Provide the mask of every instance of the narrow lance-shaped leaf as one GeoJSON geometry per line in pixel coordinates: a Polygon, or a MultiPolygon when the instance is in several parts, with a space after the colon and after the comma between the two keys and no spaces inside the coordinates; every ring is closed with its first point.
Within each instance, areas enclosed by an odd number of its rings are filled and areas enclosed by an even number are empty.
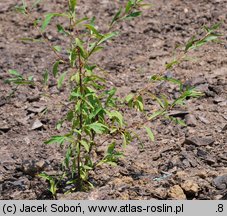
{"type": "Polygon", "coordinates": [[[120,8],[113,18],[110,25],[112,26],[119,18],[121,14],[122,10],[122,8],[120,8]]]}
{"type": "Polygon", "coordinates": [[[117,111],[113,111],[109,113],[108,112],[109,117],[113,119],[116,119],[120,126],[121,127],[123,127],[123,117],[121,113],[117,111]]]}
{"type": "Polygon", "coordinates": [[[130,93],[132,94],[127,95],[125,98],[126,103],[130,103],[133,99],[134,98],[134,94],[130,93]]]}
{"type": "Polygon", "coordinates": [[[67,73],[68,72],[65,72],[62,74],[61,75],[59,78],[57,82],[58,82],[58,85],[57,85],[59,89],[62,87],[63,83],[64,80],[67,73]]]}
{"type": "Polygon", "coordinates": [[[115,143],[113,143],[109,145],[107,150],[107,154],[113,154],[115,147],[115,143]]]}
{"type": "Polygon", "coordinates": [[[143,13],[140,11],[135,11],[137,12],[133,12],[126,16],[126,18],[134,18],[139,16],[143,13]]]}
{"type": "Polygon", "coordinates": [[[69,3],[71,12],[75,12],[75,9],[77,4],[77,0],[69,0],[69,3]]]}
{"type": "Polygon", "coordinates": [[[166,69],[172,69],[173,67],[174,66],[180,63],[178,60],[173,60],[172,62],[168,63],[165,65],[166,69]]]}
{"type": "Polygon", "coordinates": [[[97,29],[92,25],[88,24],[83,25],[91,31],[91,34],[95,34],[98,38],[102,37],[103,35],[99,33],[97,29]]]}
{"type": "Polygon", "coordinates": [[[154,142],[155,138],[154,140],[154,135],[150,128],[145,126],[144,128],[145,128],[148,135],[151,141],[154,142]]]}
{"type": "Polygon", "coordinates": [[[53,49],[58,52],[61,52],[62,49],[61,46],[55,45],[57,46],[53,46],[53,49]]]}
{"type": "Polygon", "coordinates": [[[69,56],[70,64],[73,68],[75,66],[75,62],[77,57],[77,54],[76,49],[72,49],[71,51],[70,49],[69,56]]]}
{"type": "Polygon", "coordinates": [[[126,148],[127,146],[127,141],[126,137],[124,133],[122,133],[123,142],[122,145],[123,143],[123,148],[126,148]]]}
{"type": "Polygon", "coordinates": [[[97,45],[99,45],[104,42],[118,35],[118,33],[116,32],[111,32],[113,33],[109,33],[103,36],[103,38],[99,41],[97,45]]]}
{"type": "Polygon", "coordinates": [[[91,151],[90,150],[90,146],[88,142],[84,140],[81,140],[80,142],[83,147],[84,147],[87,152],[91,151]]]}
{"type": "Polygon", "coordinates": [[[49,80],[49,74],[48,70],[45,70],[44,74],[43,75],[43,81],[44,85],[48,85],[47,84],[49,80]]]}
{"type": "Polygon", "coordinates": [[[80,51],[81,56],[84,58],[88,57],[87,56],[87,53],[83,46],[83,42],[78,38],[76,38],[75,42],[80,51]]]}
{"type": "Polygon", "coordinates": [[[89,18],[85,17],[83,18],[82,18],[76,21],[75,24],[76,25],[77,25],[85,21],[89,20],[89,18]]]}
{"type": "Polygon", "coordinates": [[[59,33],[69,36],[71,34],[69,32],[65,30],[65,29],[62,25],[58,24],[56,25],[58,26],[56,26],[59,33]]]}
{"type": "Polygon", "coordinates": [[[18,71],[10,69],[9,71],[8,69],[8,73],[12,75],[19,76],[21,77],[22,76],[18,71]]]}
{"type": "Polygon", "coordinates": [[[93,123],[87,126],[89,127],[89,128],[94,130],[96,133],[101,134],[105,131],[108,130],[109,130],[107,126],[103,125],[102,123],[96,122],[94,123],[93,123]]]}
{"type": "Polygon", "coordinates": [[[52,136],[50,139],[44,142],[46,144],[50,144],[57,143],[62,144],[66,141],[66,137],[64,136],[52,136]]]}
{"type": "Polygon", "coordinates": [[[125,10],[125,13],[128,14],[134,4],[131,0],[129,0],[127,3],[125,10]]]}
{"type": "Polygon", "coordinates": [[[54,77],[56,77],[58,72],[58,68],[60,63],[60,61],[56,61],[53,66],[53,71],[52,69],[54,77]]]}
{"type": "Polygon", "coordinates": [[[185,53],[187,51],[192,47],[196,40],[195,36],[193,36],[187,43],[185,47],[185,53]]]}
{"type": "Polygon", "coordinates": [[[159,116],[164,114],[164,110],[159,110],[155,112],[150,116],[149,115],[148,120],[151,120],[159,116]]]}
{"type": "Polygon", "coordinates": [[[66,14],[52,13],[50,13],[46,15],[41,27],[41,30],[44,31],[50,22],[53,17],[58,16],[66,16],[66,14]]]}
{"type": "Polygon", "coordinates": [[[142,96],[138,96],[135,102],[135,105],[138,110],[142,112],[144,109],[143,99],[142,96]]]}

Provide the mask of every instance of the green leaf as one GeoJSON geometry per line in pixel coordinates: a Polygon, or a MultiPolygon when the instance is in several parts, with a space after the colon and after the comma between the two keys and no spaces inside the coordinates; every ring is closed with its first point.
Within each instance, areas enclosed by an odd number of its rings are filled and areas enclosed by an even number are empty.
{"type": "Polygon", "coordinates": [[[180,86],[182,86],[183,85],[181,81],[177,79],[173,78],[169,77],[171,78],[165,77],[164,78],[165,80],[170,82],[174,84],[176,84],[180,86]]]}
{"type": "Polygon", "coordinates": [[[73,50],[70,50],[69,56],[70,64],[73,68],[75,66],[75,62],[77,57],[77,53],[75,49],[71,49],[73,50]]]}
{"type": "Polygon", "coordinates": [[[91,31],[91,34],[95,34],[98,38],[102,37],[103,35],[99,33],[97,29],[92,25],[88,24],[83,25],[91,31]]]}
{"type": "Polygon", "coordinates": [[[59,89],[62,87],[63,83],[64,80],[67,73],[68,72],[65,72],[62,74],[61,75],[58,80],[57,82],[59,84],[57,85],[59,89]]]}
{"type": "Polygon", "coordinates": [[[63,120],[59,120],[57,123],[55,128],[58,130],[60,130],[60,128],[61,128],[64,121],[63,120]]]}
{"type": "Polygon", "coordinates": [[[53,72],[54,77],[56,77],[58,72],[58,68],[60,63],[60,61],[56,61],[53,66],[52,72],[53,72]]]}
{"type": "Polygon", "coordinates": [[[165,95],[161,95],[161,96],[163,103],[165,109],[167,110],[169,106],[169,102],[167,96],[165,95]]]}
{"type": "Polygon", "coordinates": [[[118,33],[116,32],[111,32],[113,33],[109,33],[102,36],[104,37],[99,41],[97,45],[99,45],[107,41],[108,40],[109,40],[114,37],[118,35],[118,33]]]}
{"type": "Polygon", "coordinates": [[[26,80],[21,76],[16,76],[18,77],[14,78],[7,79],[3,82],[8,83],[13,83],[17,85],[34,85],[34,82],[32,81],[26,80]]]}
{"type": "Polygon", "coordinates": [[[26,8],[23,6],[15,6],[15,8],[16,12],[20,13],[24,15],[26,15],[26,8]]]}
{"type": "Polygon", "coordinates": [[[69,0],[69,4],[70,10],[71,12],[75,12],[75,9],[77,4],[77,0],[69,0]]]}
{"type": "Polygon", "coordinates": [[[196,39],[194,35],[187,43],[185,47],[185,52],[189,50],[193,45],[196,41],[196,39]]]}
{"type": "Polygon", "coordinates": [[[53,178],[53,177],[50,176],[44,172],[39,174],[38,175],[38,176],[43,178],[44,179],[49,181],[54,179],[53,178]]]}
{"type": "Polygon", "coordinates": [[[93,129],[96,133],[101,134],[105,131],[108,130],[109,130],[107,126],[103,125],[102,123],[96,122],[94,123],[93,123],[89,125],[86,125],[91,129],[93,129]]]}
{"type": "Polygon", "coordinates": [[[129,0],[127,3],[125,10],[125,13],[128,14],[128,13],[131,9],[134,4],[133,3],[131,0],[129,0]]]}
{"type": "Polygon", "coordinates": [[[89,20],[89,18],[85,17],[84,18],[77,20],[75,24],[77,25],[85,21],[89,20]]]}
{"type": "Polygon", "coordinates": [[[139,16],[143,13],[140,11],[135,11],[137,12],[133,12],[126,16],[126,18],[134,18],[139,16]]]}
{"type": "Polygon", "coordinates": [[[28,77],[28,81],[33,81],[34,76],[32,75],[28,77]]]}
{"type": "Polygon", "coordinates": [[[175,123],[176,124],[178,124],[182,126],[187,126],[185,122],[182,120],[181,119],[170,116],[167,116],[167,119],[169,119],[175,123]]]}
{"type": "Polygon", "coordinates": [[[121,113],[117,111],[111,111],[113,112],[109,112],[108,115],[111,119],[116,119],[120,126],[121,127],[123,127],[123,117],[121,113]]]}
{"type": "Polygon", "coordinates": [[[55,46],[53,47],[55,51],[60,52],[61,52],[62,49],[61,46],[55,46]]]}
{"type": "Polygon", "coordinates": [[[154,5],[150,4],[139,4],[138,6],[139,8],[148,9],[152,7],[154,5]]]}
{"type": "Polygon", "coordinates": [[[110,25],[112,26],[119,18],[121,14],[122,10],[122,8],[120,8],[113,18],[110,25]]]}
{"type": "Polygon", "coordinates": [[[77,46],[78,48],[79,46],[81,56],[84,58],[88,57],[87,56],[87,53],[84,48],[83,46],[83,42],[78,38],[76,38],[75,42],[77,46]]]}
{"type": "Polygon", "coordinates": [[[52,136],[50,139],[44,142],[46,144],[50,144],[57,143],[62,144],[66,141],[67,137],[65,136],[52,136]]]}
{"type": "Polygon", "coordinates": [[[9,71],[8,69],[8,73],[15,76],[22,77],[22,76],[18,71],[10,69],[9,71]]]}
{"type": "Polygon", "coordinates": [[[91,120],[95,118],[95,117],[101,113],[103,113],[103,109],[104,108],[100,107],[99,108],[94,110],[89,116],[90,121],[91,120]]]}
{"type": "Polygon", "coordinates": [[[48,70],[45,70],[44,74],[43,75],[43,81],[44,85],[48,85],[47,84],[49,80],[49,74],[48,70]]]}
{"type": "Polygon", "coordinates": [[[134,96],[134,94],[130,93],[132,94],[130,94],[125,97],[125,101],[128,103],[129,103],[133,100],[134,96]]]}
{"type": "Polygon", "coordinates": [[[76,99],[81,98],[82,98],[82,96],[80,92],[74,92],[76,91],[72,92],[71,92],[70,96],[73,97],[78,98],[76,99]]]}
{"type": "Polygon", "coordinates": [[[114,104],[112,103],[114,99],[113,98],[117,90],[116,88],[113,88],[107,91],[104,92],[108,95],[108,99],[107,97],[105,104],[106,105],[112,104],[110,105],[114,104]]]}
{"type": "Polygon", "coordinates": [[[74,116],[74,113],[71,109],[67,114],[66,119],[68,120],[66,121],[70,121],[69,122],[73,120],[74,116]]]}
{"type": "Polygon", "coordinates": [[[145,128],[149,137],[152,142],[154,142],[155,138],[154,140],[154,135],[150,128],[149,128],[145,126],[144,128],[145,128]]]}
{"type": "Polygon", "coordinates": [[[46,15],[41,27],[41,30],[44,31],[49,24],[52,18],[58,16],[67,16],[64,14],[54,13],[50,13],[46,15]]]}
{"type": "Polygon", "coordinates": [[[69,32],[65,30],[65,29],[62,25],[58,24],[57,24],[57,29],[59,33],[69,36],[71,34],[69,32]]]}
{"type": "Polygon", "coordinates": [[[93,168],[89,166],[85,165],[82,165],[82,168],[86,170],[92,170],[93,168]]]}
{"type": "Polygon", "coordinates": [[[161,99],[154,95],[155,100],[156,100],[161,107],[161,108],[165,108],[165,106],[161,99]]]}
{"type": "Polygon", "coordinates": [[[222,24],[222,22],[220,22],[215,24],[209,28],[206,26],[204,26],[204,30],[205,29],[207,33],[210,33],[217,30],[219,27],[220,29],[220,27],[222,24]]]}
{"type": "Polygon", "coordinates": [[[109,145],[107,150],[107,154],[113,154],[115,147],[115,145],[117,144],[113,143],[109,145]]]}
{"type": "Polygon", "coordinates": [[[105,163],[109,165],[114,166],[114,167],[117,166],[117,163],[112,161],[106,161],[105,163]]]}
{"type": "Polygon", "coordinates": [[[168,63],[165,65],[166,69],[172,69],[173,67],[174,66],[180,63],[178,60],[173,60],[172,62],[168,63]]]}
{"type": "Polygon", "coordinates": [[[95,47],[92,51],[92,53],[94,53],[102,50],[104,47],[99,46],[95,47]]]}
{"type": "Polygon", "coordinates": [[[217,23],[210,27],[212,28],[209,29],[216,30],[219,28],[221,27],[219,26],[221,26],[223,22],[218,22],[220,23],[217,23]]]}
{"type": "Polygon", "coordinates": [[[70,160],[72,153],[72,149],[69,147],[66,152],[65,158],[64,161],[64,165],[68,168],[69,168],[70,160]]]}
{"type": "Polygon", "coordinates": [[[91,151],[90,150],[90,146],[89,143],[85,140],[81,140],[80,142],[83,147],[84,147],[87,152],[91,151]]]}
{"type": "Polygon", "coordinates": [[[151,120],[159,116],[164,114],[164,110],[159,110],[155,112],[150,116],[149,115],[148,120],[151,120]]]}
{"type": "Polygon", "coordinates": [[[127,141],[126,136],[123,132],[122,134],[123,141],[122,145],[123,143],[123,148],[126,148],[127,146],[127,141]]]}
{"type": "Polygon", "coordinates": [[[144,109],[143,99],[142,96],[138,96],[136,100],[135,101],[135,105],[138,110],[142,112],[144,109]]]}

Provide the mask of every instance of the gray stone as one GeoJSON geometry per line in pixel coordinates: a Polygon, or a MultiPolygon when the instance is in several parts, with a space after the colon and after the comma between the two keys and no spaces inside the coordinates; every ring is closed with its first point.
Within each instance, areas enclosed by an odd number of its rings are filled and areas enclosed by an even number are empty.
{"type": "Polygon", "coordinates": [[[203,123],[206,124],[210,124],[210,121],[204,117],[200,116],[198,116],[199,120],[203,123]]]}
{"type": "Polygon", "coordinates": [[[208,138],[192,137],[188,137],[190,138],[186,138],[184,142],[184,144],[199,146],[204,146],[211,145],[216,141],[212,138],[208,138]]]}
{"type": "Polygon", "coordinates": [[[213,181],[213,182],[217,189],[222,190],[226,189],[227,187],[227,174],[225,175],[216,177],[213,181]]]}
{"type": "Polygon", "coordinates": [[[185,116],[185,121],[188,126],[195,127],[197,123],[196,117],[194,115],[190,114],[189,114],[185,116]]]}
{"type": "Polygon", "coordinates": [[[226,131],[227,129],[227,124],[223,127],[222,131],[226,131]]]}
{"type": "Polygon", "coordinates": [[[35,130],[43,127],[43,125],[39,119],[34,119],[36,120],[32,123],[31,130],[35,130]]]}
{"type": "Polygon", "coordinates": [[[6,122],[2,121],[4,122],[0,122],[0,131],[6,132],[10,130],[10,127],[6,122]]]}
{"type": "Polygon", "coordinates": [[[188,114],[190,113],[188,111],[184,111],[174,110],[172,112],[171,110],[168,114],[169,116],[176,117],[183,117],[187,115],[188,114]]]}
{"type": "Polygon", "coordinates": [[[46,109],[46,107],[44,106],[34,106],[30,107],[26,110],[32,113],[40,113],[46,109]]]}

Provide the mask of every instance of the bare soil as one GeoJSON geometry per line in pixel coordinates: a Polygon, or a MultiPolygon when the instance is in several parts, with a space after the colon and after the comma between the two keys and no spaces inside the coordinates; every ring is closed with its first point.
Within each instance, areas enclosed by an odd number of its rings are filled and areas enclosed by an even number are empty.
{"type": "MultiPolygon", "coordinates": [[[[144,149],[136,142],[131,143],[125,151],[125,158],[120,160],[117,167],[104,166],[91,172],[91,182],[95,185],[93,190],[82,192],[75,192],[69,195],[65,195],[59,190],[58,199],[227,199],[227,70],[227,0],[149,0],[153,5],[152,9],[147,10],[141,18],[121,24],[118,28],[121,32],[120,36],[109,43],[105,51],[99,54],[93,59],[108,72],[109,86],[117,86],[119,95],[123,96],[130,92],[134,92],[144,86],[150,76],[157,73],[168,73],[164,69],[164,64],[172,59],[174,47],[178,44],[183,44],[191,37],[201,31],[201,26],[205,25],[209,26],[223,20],[220,32],[224,34],[222,44],[211,44],[193,52],[194,60],[183,63],[178,68],[168,72],[173,76],[196,87],[206,95],[198,99],[189,99],[184,109],[176,109],[177,115],[187,122],[187,128],[159,119],[150,125],[155,134],[156,139],[154,143],[144,138],[144,149]]],[[[0,65],[0,199],[50,199],[51,196],[47,189],[49,185],[35,175],[43,171],[53,175],[59,172],[61,162],[64,157],[63,150],[57,145],[48,146],[43,143],[51,136],[67,130],[67,125],[59,131],[55,130],[56,123],[66,111],[65,105],[67,100],[67,85],[59,92],[54,79],[50,88],[51,98],[43,97],[41,87],[20,86],[12,97],[8,100],[8,96],[14,88],[3,81],[9,77],[7,71],[14,68],[27,76],[33,75],[36,80],[41,80],[45,69],[51,70],[55,57],[45,44],[21,42],[20,38],[33,36],[39,38],[39,34],[32,26],[32,22],[15,13],[14,9],[17,0],[0,1],[0,48],[1,52],[0,65]],[[34,122],[43,124],[35,129],[34,122]]],[[[81,0],[79,4],[79,15],[91,17],[95,15],[100,29],[105,29],[105,24],[116,11],[119,5],[118,1],[98,0],[85,1],[81,0]]],[[[40,5],[34,15],[38,17],[50,12],[60,11],[66,8],[65,1],[53,0],[40,5]]],[[[46,35],[53,44],[61,45],[61,40],[56,33],[54,20],[46,35]]],[[[177,92],[172,86],[163,84],[149,91],[158,93],[163,91],[173,95],[177,92]]],[[[140,121],[141,116],[132,113],[130,120],[140,121]]],[[[147,99],[151,112],[158,107],[147,99]]],[[[100,146],[96,157],[101,157],[105,148],[100,146]]],[[[145,134],[140,131],[141,137],[145,134]]]]}

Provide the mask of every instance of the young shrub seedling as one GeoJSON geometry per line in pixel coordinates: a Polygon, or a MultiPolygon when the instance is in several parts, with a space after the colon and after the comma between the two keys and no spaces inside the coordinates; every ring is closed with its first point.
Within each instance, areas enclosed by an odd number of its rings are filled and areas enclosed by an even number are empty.
{"type": "MultiPolygon", "coordinates": [[[[52,76],[56,78],[58,89],[62,88],[63,83],[66,79],[70,88],[70,93],[68,99],[70,103],[67,114],[59,124],[59,127],[64,120],[70,123],[70,129],[67,134],[53,136],[44,143],[49,144],[58,143],[66,149],[65,158],[63,162],[63,168],[69,184],[73,184],[76,190],[84,190],[91,186],[89,179],[89,171],[105,163],[112,165],[116,165],[119,158],[123,157],[123,152],[116,149],[117,144],[116,139],[122,138],[122,146],[123,148],[133,140],[139,138],[134,128],[144,128],[148,135],[151,141],[154,141],[154,135],[152,131],[146,124],[151,121],[160,116],[170,119],[177,123],[184,125],[184,122],[176,118],[170,117],[169,111],[177,105],[182,105],[190,97],[197,97],[202,95],[191,87],[184,88],[182,82],[174,78],[161,75],[155,75],[150,78],[151,82],[134,94],[130,94],[123,99],[116,95],[117,88],[107,86],[107,79],[98,75],[99,64],[92,61],[90,58],[107,46],[106,42],[117,36],[118,32],[113,31],[113,27],[120,22],[137,17],[141,15],[141,9],[149,6],[149,4],[144,4],[142,0],[131,0],[127,1],[126,5],[118,10],[109,24],[107,32],[102,32],[96,27],[94,18],[78,17],[76,10],[77,6],[77,0],[68,0],[68,10],[61,13],[48,13],[42,21],[38,20],[34,20],[34,26],[42,37],[41,41],[46,43],[56,56],[56,61],[53,63],[52,76]],[[68,20],[68,25],[58,24],[56,25],[58,33],[68,38],[68,43],[63,47],[56,45],[54,47],[44,34],[50,22],[56,17],[68,20]],[[180,96],[174,100],[168,99],[167,95],[158,96],[150,94],[148,90],[152,87],[153,83],[158,81],[163,82],[170,82],[178,86],[180,96]],[[141,123],[128,126],[127,122],[124,118],[124,111],[129,107],[135,109],[139,112],[143,112],[147,118],[141,123]],[[160,109],[147,115],[144,109],[144,95],[147,94],[160,105],[160,109]],[[95,152],[100,139],[101,138],[105,140],[102,144],[109,143],[106,153],[102,159],[92,158],[92,152],[95,152]],[[62,50],[67,50],[68,59],[63,56],[62,50]],[[66,72],[61,72],[60,67],[63,63],[66,72]]],[[[210,28],[205,28],[206,32],[205,36],[200,39],[194,37],[189,41],[176,59],[166,65],[166,69],[171,69],[185,60],[190,50],[197,48],[208,42],[217,40],[220,35],[214,32],[220,26],[216,25],[210,28]]],[[[16,71],[10,69],[10,72],[13,77],[7,80],[16,84],[36,84],[31,77],[27,79],[22,76],[16,71]]],[[[22,1],[22,6],[18,6],[17,10],[26,16],[29,20],[33,19],[32,14],[32,10],[40,1],[35,1],[35,3],[29,6],[26,1],[22,1]]],[[[40,176],[49,181],[51,186],[50,191],[56,199],[57,187],[57,180],[43,172],[40,176]]],[[[47,70],[43,75],[43,85],[47,84],[51,75],[47,70]]],[[[27,38],[26,41],[34,41],[34,39],[27,38]]]]}

